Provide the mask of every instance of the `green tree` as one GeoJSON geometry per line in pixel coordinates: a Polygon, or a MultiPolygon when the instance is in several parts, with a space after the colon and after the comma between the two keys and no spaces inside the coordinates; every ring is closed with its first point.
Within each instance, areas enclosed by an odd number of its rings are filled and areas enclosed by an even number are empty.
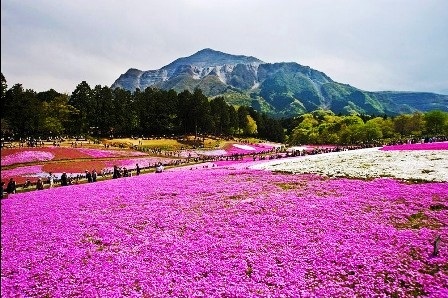
{"type": "Polygon", "coordinates": [[[290,146],[296,145],[309,144],[310,139],[309,137],[310,131],[309,129],[301,128],[298,126],[295,128],[294,128],[290,136],[288,141],[290,146]]]}
{"type": "Polygon", "coordinates": [[[413,132],[413,122],[412,115],[408,114],[403,114],[394,118],[393,120],[395,132],[399,134],[402,137],[407,137],[412,136],[413,132]]]}
{"type": "Polygon", "coordinates": [[[244,133],[245,130],[247,130],[247,126],[249,125],[249,122],[247,117],[249,114],[248,108],[244,106],[240,106],[237,111],[238,121],[238,132],[239,134],[244,133]]]}
{"type": "Polygon", "coordinates": [[[5,106],[4,117],[13,132],[19,136],[34,136],[39,133],[43,120],[42,106],[36,96],[36,92],[30,89],[24,90],[21,84],[15,84],[11,89],[7,90],[5,97],[5,106]]]}
{"type": "Polygon", "coordinates": [[[378,126],[381,130],[382,137],[385,138],[391,138],[395,137],[394,125],[391,119],[390,118],[376,117],[372,119],[367,121],[366,124],[369,123],[373,123],[378,126]]]}
{"type": "Polygon", "coordinates": [[[231,131],[230,128],[230,116],[228,106],[223,97],[216,97],[210,101],[210,111],[212,119],[212,127],[214,134],[218,135],[223,134],[227,134],[231,131]]]}
{"type": "Polygon", "coordinates": [[[112,124],[112,118],[114,114],[113,103],[113,97],[112,90],[106,86],[96,85],[91,91],[90,98],[91,102],[90,107],[90,111],[88,112],[89,122],[89,133],[94,135],[101,136],[108,134],[111,128],[112,124]]]}
{"type": "Polygon", "coordinates": [[[377,123],[371,121],[367,121],[364,125],[364,137],[363,141],[366,143],[371,143],[378,142],[383,136],[381,128],[377,123]]]}
{"type": "Polygon", "coordinates": [[[109,126],[109,130],[105,133],[110,134],[114,133],[121,135],[141,134],[143,133],[139,117],[141,112],[145,112],[145,107],[140,105],[142,103],[138,101],[142,93],[138,90],[133,95],[130,91],[117,88],[112,91],[112,111],[109,117],[110,121],[109,126]]]}
{"type": "Polygon", "coordinates": [[[424,118],[426,122],[425,132],[430,135],[434,136],[441,135],[447,135],[448,133],[447,129],[448,123],[448,113],[439,110],[436,110],[425,113],[424,118]]]}
{"type": "Polygon", "coordinates": [[[53,94],[56,96],[53,98],[49,98],[42,103],[43,107],[44,121],[43,120],[42,130],[43,134],[47,135],[51,135],[55,136],[63,134],[67,129],[69,130],[71,126],[70,119],[71,119],[71,115],[76,113],[76,111],[73,107],[69,105],[69,96],[66,94],[53,94]]]}
{"type": "Polygon", "coordinates": [[[424,130],[425,130],[425,121],[424,114],[419,112],[414,112],[410,117],[407,129],[409,130],[412,135],[416,136],[420,136],[422,135],[424,130]]]}
{"type": "Polygon", "coordinates": [[[257,132],[257,125],[255,120],[249,115],[247,115],[247,125],[244,130],[243,133],[246,135],[255,135],[257,132]]]}
{"type": "Polygon", "coordinates": [[[2,73],[0,73],[1,85],[1,119],[4,119],[4,117],[6,110],[7,106],[6,99],[6,94],[8,87],[6,79],[2,73]]]}
{"type": "Polygon", "coordinates": [[[261,138],[277,142],[284,142],[286,138],[285,133],[280,121],[269,117],[264,113],[259,116],[257,121],[257,127],[258,137],[261,138]]]}
{"type": "Polygon", "coordinates": [[[91,117],[95,117],[94,114],[94,102],[91,95],[92,91],[91,87],[88,85],[86,81],[82,81],[81,83],[77,85],[70,98],[69,104],[75,108],[77,112],[72,115],[73,119],[74,127],[71,128],[75,129],[70,133],[77,134],[83,134],[88,133],[90,125],[92,120],[91,117]]]}
{"type": "Polygon", "coordinates": [[[230,135],[233,135],[237,133],[238,127],[238,115],[237,111],[234,106],[230,105],[228,107],[229,120],[229,124],[228,131],[224,132],[230,135]]]}

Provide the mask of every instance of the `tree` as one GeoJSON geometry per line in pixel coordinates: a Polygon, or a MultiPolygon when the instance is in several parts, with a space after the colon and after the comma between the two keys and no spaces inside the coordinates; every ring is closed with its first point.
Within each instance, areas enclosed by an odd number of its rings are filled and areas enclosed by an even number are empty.
{"type": "Polygon", "coordinates": [[[69,100],[69,96],[66,94],[55,95],[57,96],[51,99],[50,98],[42,103],[43,107],[44,121],[41,129],[43,134],[48,135],[60,135],[65,132],[65,130],[70,128],[71,126],[70,120],[72,115],[76,113],[76,109],[68,104],[69,100]]]}
{"type": "Polygon", "coordinates": [[[142,133],[139,118],[139,114],[144,108],[139,105],[138,98],[141,93],[138,89],[134,94],[127,90],[117,88],[112,90],[112,112],[109,118],[109,131],[103,133],[116,133],[119,135],[128,135],[142,133]]]}
{"type": "Polygon", "coordinates": [[[367,143],[372,143],[376,141],[379,141],[383,136],[381,128],[377,123],[371,121],[367,121],[364,125],[364,139],[363,141],[367,143]]]}
{"type": "Polygon", "coordinates": [[[24,90],[21,84],[15,84],[11,89],[7,90],[4,103],[5,109],[4,114],[2,114],[9,125],[12,131],[20,136],[28,136],[37,134],[43,121],[42,116],[42,106],[36,96],[36,92],[30,89],[24,90]]]}
{"type": "Polygon", "coordinates": [[[300,128],[307,129],[311,129],[319,124],[319,121],[314,118],[312,114],[305,114],[300,117],[301,119],[301,121],[299,125],[297,126],[300,128]]]}
{"type": "Polygon", "coordinates": [[[257,125],[254,119],[249,115],[247,115],[247,125],[244,130],[243,133],[246,135],[253,135],[257,133],[257,125]]]}
{"type": "Polygon", "coordinates": [[[197,137],[198,132],[202,133],[210,131],[212,126],[211,122],[210,109],[210,105],[208,99],[202,92],[199,88],[196,88],[192,94],[191,103],[191,108],[190,112],[194,122],[194,132],[197,137]]]}
{"type": "Polygon", "coordinates": [[[427,134],[435,136],[438,135],[448,134],[447,128],[448,124],[448,113],[438,110],[434,110],[436,111],[432,111],[425,113],[424,118],[426,122],[426,125],[425,130],[427,134]]]}
{"type": "Polygon", "coordinates": [[[391,119],[389,118],[380,117],[376,117],[372,119],[367,121],[366,124],[369,123],[373,123],[378,126],[381,130],[382,136],[382,138],[392,138],[395,136],[394,125],[391,119]]]}
{"type": "Polygon", "coordinates": [[[346,144],[351,145],[360,144],[364,139],[365,141],[364,128],[364,124],[362,123],[357,123],[344,127],[340,134],[340,140],[342,144],[346,144]]]}
{"type": "Polygon", "coordinates": [[[398,116],[393,119],[394,126],[394,130],[402,137],[406,136],[410,136],[412,133],[410,128],[411,116],[407,114],[403,114],[398,116]]]}
{"type": "Polygon", "coordinates": [[[417,136],[421,136],[425,128],[425,123],[424,114],[419,112],[416,112],[411,115],[409,120],[407,129],[409,130],[412,135],[417,136]]]}
{"type": "Polygon", "coordinates": [[[186,134],[191,131],[194,126],[193,121],[190,116],[190,109],[192,106],[192,95],[188,90],[184,90],[184,91],[178,94],[178,109],[177,114],[179,119],[179,123],[183,130],[184,134],[186,134]]]}
{"type": "Polygon", "coordinates": [[[280,121],[275,119],[269,118],[266,114],[262,114],[261,116],[257,122],[257,125],[258,137],[277,142],[284,142],[286,138],[284,129],[283,128],[280,121]]]}
{"type": "Polygon", "coordinates": [[[4,115],[6,111],[6,93],[8,88],[7,84],[6,79],[2,73],[0,73],[1,85],[1,119],[4,119],[4,115]]]}
{"type": "Polygon", "coordinates": [[[216,97],[210,101],[210,111],[212,119],[212,128],[215,134],[218,135],[223,134],[227,134],[231,131],[230,126],[230,112],[228,106],[223,97],[216,97]]]}
{"type": "Polygon", "coordinates": [[[90,111],[88,111],[89,122],[89,126],[88,130],[90,134],[97,135],[103,135],[107,134],[110,130],[112,122],[112,116],[114,115],[113,104],[113,99],[112,92],[110,88],[106,86],[96,85],[91,91],[90,97],[91,97],[90,111]]]}
{"type": "Polygon", "coordinates": [[[304,128],[300,128],[298,125],[296,128],[294,128],[290,136],[289,141],[289,145],[295,145],[308,144],[309,142],[309,136],[310,130],[304,128]]]}
{"type": "Polygon", "coordinates": [[[88,132],[91,122],[91,117],[94,117],[94,104],[91,95],[92,91],[90,87],[85,80],[81,82],[81,83],[77,85],[70,98],[69,104],[74,107],[77,111],[77,113],[73,114],[74,131],[71,133],[78,134],[83,134],[88,132]]]}
{"type": "Polygon", "coordinates": [[[243,106],[240,106],[237,111],[238,119],[238,133],[243,133],[245,129],[246,130],[249,123],[247,117],[249,114],[247,107],[243,106]]]}
{"type": "Polygon", "coordinates": [[[227,132],[226,130],[226,133],[232,135],[236,133],[238,129],[238,115],[237,111],[234,106],[230,105],[228,106],[229,122],[229,127],[227,132]]]}

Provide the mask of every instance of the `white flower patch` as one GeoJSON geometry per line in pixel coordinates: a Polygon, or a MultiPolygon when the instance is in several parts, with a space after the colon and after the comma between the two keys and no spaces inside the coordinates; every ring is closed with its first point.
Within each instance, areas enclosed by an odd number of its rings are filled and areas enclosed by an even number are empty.
{"type": "Polygon", "coordinates": [[[253,147],[248,145],[240,144],[233,144],[234,147],[244,150],[250,151],[254,151],[257,150],[253,147]]]}
{"type": "Polygon", "coordinates": [[[223,149],[216,149],[214,150],[199,150],[198,149],[197,154],[207,156],[223,156],[227,154],[227,152],[223,149]]]}
{"type": "Polygon", "coordinates": [[[312,173],[324,175],[332,177],[346,177],[367,179],[371,178],[388,177],[406,180],[415,180],[441,182],[448,182],[448,150],[420,150],[398,151],[382,151],[377,148],[364,149],[311,155],[285,159],[275,160],[257,164],[250,166],[254,169],[261,169],[275,171],[282,171],[294,173],[312,173]]]}

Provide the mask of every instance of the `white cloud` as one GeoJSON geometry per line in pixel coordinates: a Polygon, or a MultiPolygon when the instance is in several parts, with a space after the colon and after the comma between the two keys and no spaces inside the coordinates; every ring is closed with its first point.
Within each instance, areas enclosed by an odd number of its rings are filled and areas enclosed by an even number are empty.
{"type": "Polygon", "coordinates": [[[325,72],[335,80],[366,90],[385,90],[446,91],[448,72],[447,62],[448,58],[448,2],[443,0],[397,0],[335,1],[327,0],[305,1],[282,0],[278,1],[260,0],[236,1],[181,0],[171,1],[58,1],[6,0],[1,2],[2,16],[1,56],[2,71],[10,86],[15,83],[23,83],[24,87],[42,91],[53,88],[59,91],[71,90],[84,79],[91,85],[109,85],[130,67],[144,70],[157,69],[180,57],[188,56],[203,48],[211,48],[228,53],[254,56],[266,62],[296,62],[325,72]]]}

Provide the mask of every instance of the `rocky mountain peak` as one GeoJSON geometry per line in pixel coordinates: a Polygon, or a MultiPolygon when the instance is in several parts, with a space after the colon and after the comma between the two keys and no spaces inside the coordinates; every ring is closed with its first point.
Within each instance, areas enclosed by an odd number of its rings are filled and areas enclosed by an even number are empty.
{"type": "Polygon", "coordinates": [[[448,112],[448,96],[430,93],[407,92],[370,92],[361,90],[346,84],[336,82],[324,73],[307,66],[292,62],[265,63],[255,57],[240,55],[233,55],[211,49],[205,48],[187,57],[182,57],[157,70],[143,71],[131,68],[114,82],[111,87],[133,91],[137,89],[144,90],[148,87],[154,87],[166,90],[172,89],[178,92],[186,90],[192,91],[199,87],[206,96],[223,96],[228,103],[235,105],[246,105],[276,117],[288,117],[320,108],[330,109],[336,113],[353,113],[382,115],[387,114],[393,115],[438,109],[448,112]]]}
{"type": "Polygon", "coordinates": [[[258,65],[264,62],[254,57],[241,55],[233,55],[225,53],[208,48],[201,50],[190,56],[177,59],[163,68],[169,71],[177,68],[181,65],[189,65],[200,68],[220,66],[228,65],[245,64],[249,64],[258,65]]]}

